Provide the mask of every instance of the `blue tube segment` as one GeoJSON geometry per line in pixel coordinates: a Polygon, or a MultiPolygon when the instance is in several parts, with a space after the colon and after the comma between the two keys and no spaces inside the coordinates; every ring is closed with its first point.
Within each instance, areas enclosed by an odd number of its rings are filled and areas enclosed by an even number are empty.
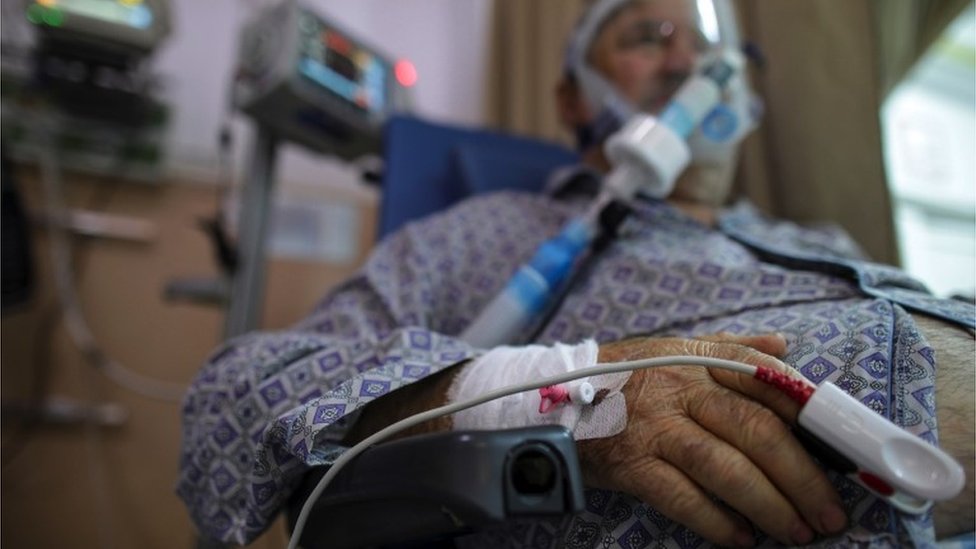
{"type": "MultiPolygon", "coordinates": [[[[683,138],[687,139],[695,128],[696,124],[686,107],[680,103],[680,91],[678,96],[667,105],[658,119],[683,138]]],[[[720,60],[706,68],[704,74],[720,88],[724,88],[734,73],[732,66],[720,60]]]]}
{"type": "Polygon", "coordinates": [[[702,132],[705,136],[714,141],[722,142],[730,138],[738,130],[738,117],[735,112],[723,104],[720,104],[710,111],[706,116],[702,123],[702,132]]]}
{"type": "Polygon", "coordinates": [[[671,101],[662,113],[659,120],[680,136],[685,139],[689,137],[694,129],[695,125],[691,115],[685,107],[676,101],[671,101]]]}
{"type": "Polygon", "coordinates": [[[574,220],[566,225],[559,234],[541,245],[529,263],[521,267],[510,280],[506,290],[531,313],[537,313],[544,309],[554,290],[564,283],[571,273],[573,267],[577,260],[587,248],[594,235],[592,230],[581,220],[574,220]]]}
{"type": "Polygon", "coordinates": [[[705,69],[705,75],[716,83],[720,88],[724,88],[735,72],[734,68],[729,64],[721,60],[720,59],[705,69]]]}
{"type": "Polygon", "coordinates": [[[509,281],[505,291],[510,294],[521,307],[531,315],[535,314],[543,310],[549,298],[550,290],[538,277],[536,271],[526,264],[518,270],[509,281]]]}

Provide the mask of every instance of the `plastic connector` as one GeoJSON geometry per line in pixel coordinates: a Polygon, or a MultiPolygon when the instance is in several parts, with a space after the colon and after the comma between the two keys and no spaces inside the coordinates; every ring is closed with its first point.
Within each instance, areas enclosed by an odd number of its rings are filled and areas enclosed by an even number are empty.
{"type": "Polygon", "coordinates": [[[671,128],[653,116],[642,114],[631,118],[625,126],[608,140],[605,150],[608,157],[615,168],[607,177],[605,184],[612,194],[618,198],[627,201],[639,193],[655,198],[664,198],[670,194],[677,179],[690,163],[691,157],[690,149],[684,139],[671,128]]]}
{"type": "Polygon", "coordinates": [[[590,404],[594,401],[596,392],[592,384],[587,381],[570,383],[570,399],[573,403],[586,405],[590,404]]]}

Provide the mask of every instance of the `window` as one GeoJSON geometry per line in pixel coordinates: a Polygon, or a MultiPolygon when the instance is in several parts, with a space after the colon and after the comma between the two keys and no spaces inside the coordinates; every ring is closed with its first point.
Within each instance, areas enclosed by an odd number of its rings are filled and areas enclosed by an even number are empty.
{"type": "Polygon", "coordinates": [[[925,283],[939,296],[960,295],[972,296],[976,291],[976,12],[971,4],[949,27],[887,99],[881,111],[886,163],[902,262],[904,269],[925,283]]]}

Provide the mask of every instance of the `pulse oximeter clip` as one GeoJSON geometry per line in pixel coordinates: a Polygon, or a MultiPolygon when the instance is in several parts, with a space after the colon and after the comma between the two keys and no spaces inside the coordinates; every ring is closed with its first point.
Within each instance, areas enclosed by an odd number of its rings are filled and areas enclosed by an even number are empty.
{"type": "Polygon", "coordinates": [[[817,388],[808,399],[798,417],[799,428],[798,437],[808,443],[808,449],[821,458],[827,465],[857,482],[905,513],[920,514],[928,510],[933,502],[950,499],[961,492],[965,483],[965,475],[961,466],[943,450],[904,430],[855,399],[834,384],[826,383],[817,388]]]}

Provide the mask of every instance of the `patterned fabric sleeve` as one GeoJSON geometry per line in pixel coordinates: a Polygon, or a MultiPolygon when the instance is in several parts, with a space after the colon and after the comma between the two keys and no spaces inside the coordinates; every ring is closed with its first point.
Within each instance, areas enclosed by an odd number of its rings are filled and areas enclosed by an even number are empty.
{"type": "Polygon", "coordinates": [[[359,274],[326,297],[305,320],[286,332],[249,334],[224,344],[204,366],[186,397],[183,410],[183,442],[177,493],[184,499],[196,524],[207,537],[244,544],[258,536],[270,523],[309,466],[328,465],[344,450],[340,444],[343,425],[366,403],[393,390],[477,355],[478,351],[451,336],[460,332],[502,286],[516,264],[528,258],[541,238],[555,232],[568,215],[562,207],[547,207],[544,197],[514,193],[500,193],[466,201],[456,207],[408,226],[381,242],[359,274]]]}
{"type": "Polygon", "coordinates": [[[976,307],[971,303],[934,297],[923,284],[898,268],[863,260],[857,246],[842,230],[836,229],[829,231],[801,228],[790,222],[776,221],[762,217],[750,204],[743,203],[724,213],[720,220],[721,229],[732,238],[751,248],[763,260],[790,268],[823,272],[855,280],[865,294],[895,302],[910,310],[922,312],[972,329],[976,328],[976,307]]]}
{"type": "Polygon", "coordinates": [[[339,443],[343,423],[360,407],[379,396],[476,355],[471,347],[419,324],[424,319],[411,315],[418,323],[407,323],[390,309],[389,294],[407,273],[384,272],[385,289],[378,290],[371,272],[399,262],[387,259],[403,245],[393,241],[384,246],[362,273],[326,298],[309,318],[288,332],[252,333],[228,342],[213,355],[198,374],[183,404],[183,442],[177,491],[203,535],[226,542],[247,544],[265,530],[309,467],[330,464],[344,449],[339,443]]]}
{"type": "Polygon", "coordinates": [[[794,253],[814,254],[819,257],[860,261],[866,261],[870,258],[845,230],[835,224],[825,222],[805,224],[801,226],[789,221],[767,218],[750,202],[743,200],[723,212],[720,218],[720,226],[724,229],[728,229],[737,236],[742,233],[761,235],[765,241],[774,242],[778,248],[787,249],[794,253]]]}

